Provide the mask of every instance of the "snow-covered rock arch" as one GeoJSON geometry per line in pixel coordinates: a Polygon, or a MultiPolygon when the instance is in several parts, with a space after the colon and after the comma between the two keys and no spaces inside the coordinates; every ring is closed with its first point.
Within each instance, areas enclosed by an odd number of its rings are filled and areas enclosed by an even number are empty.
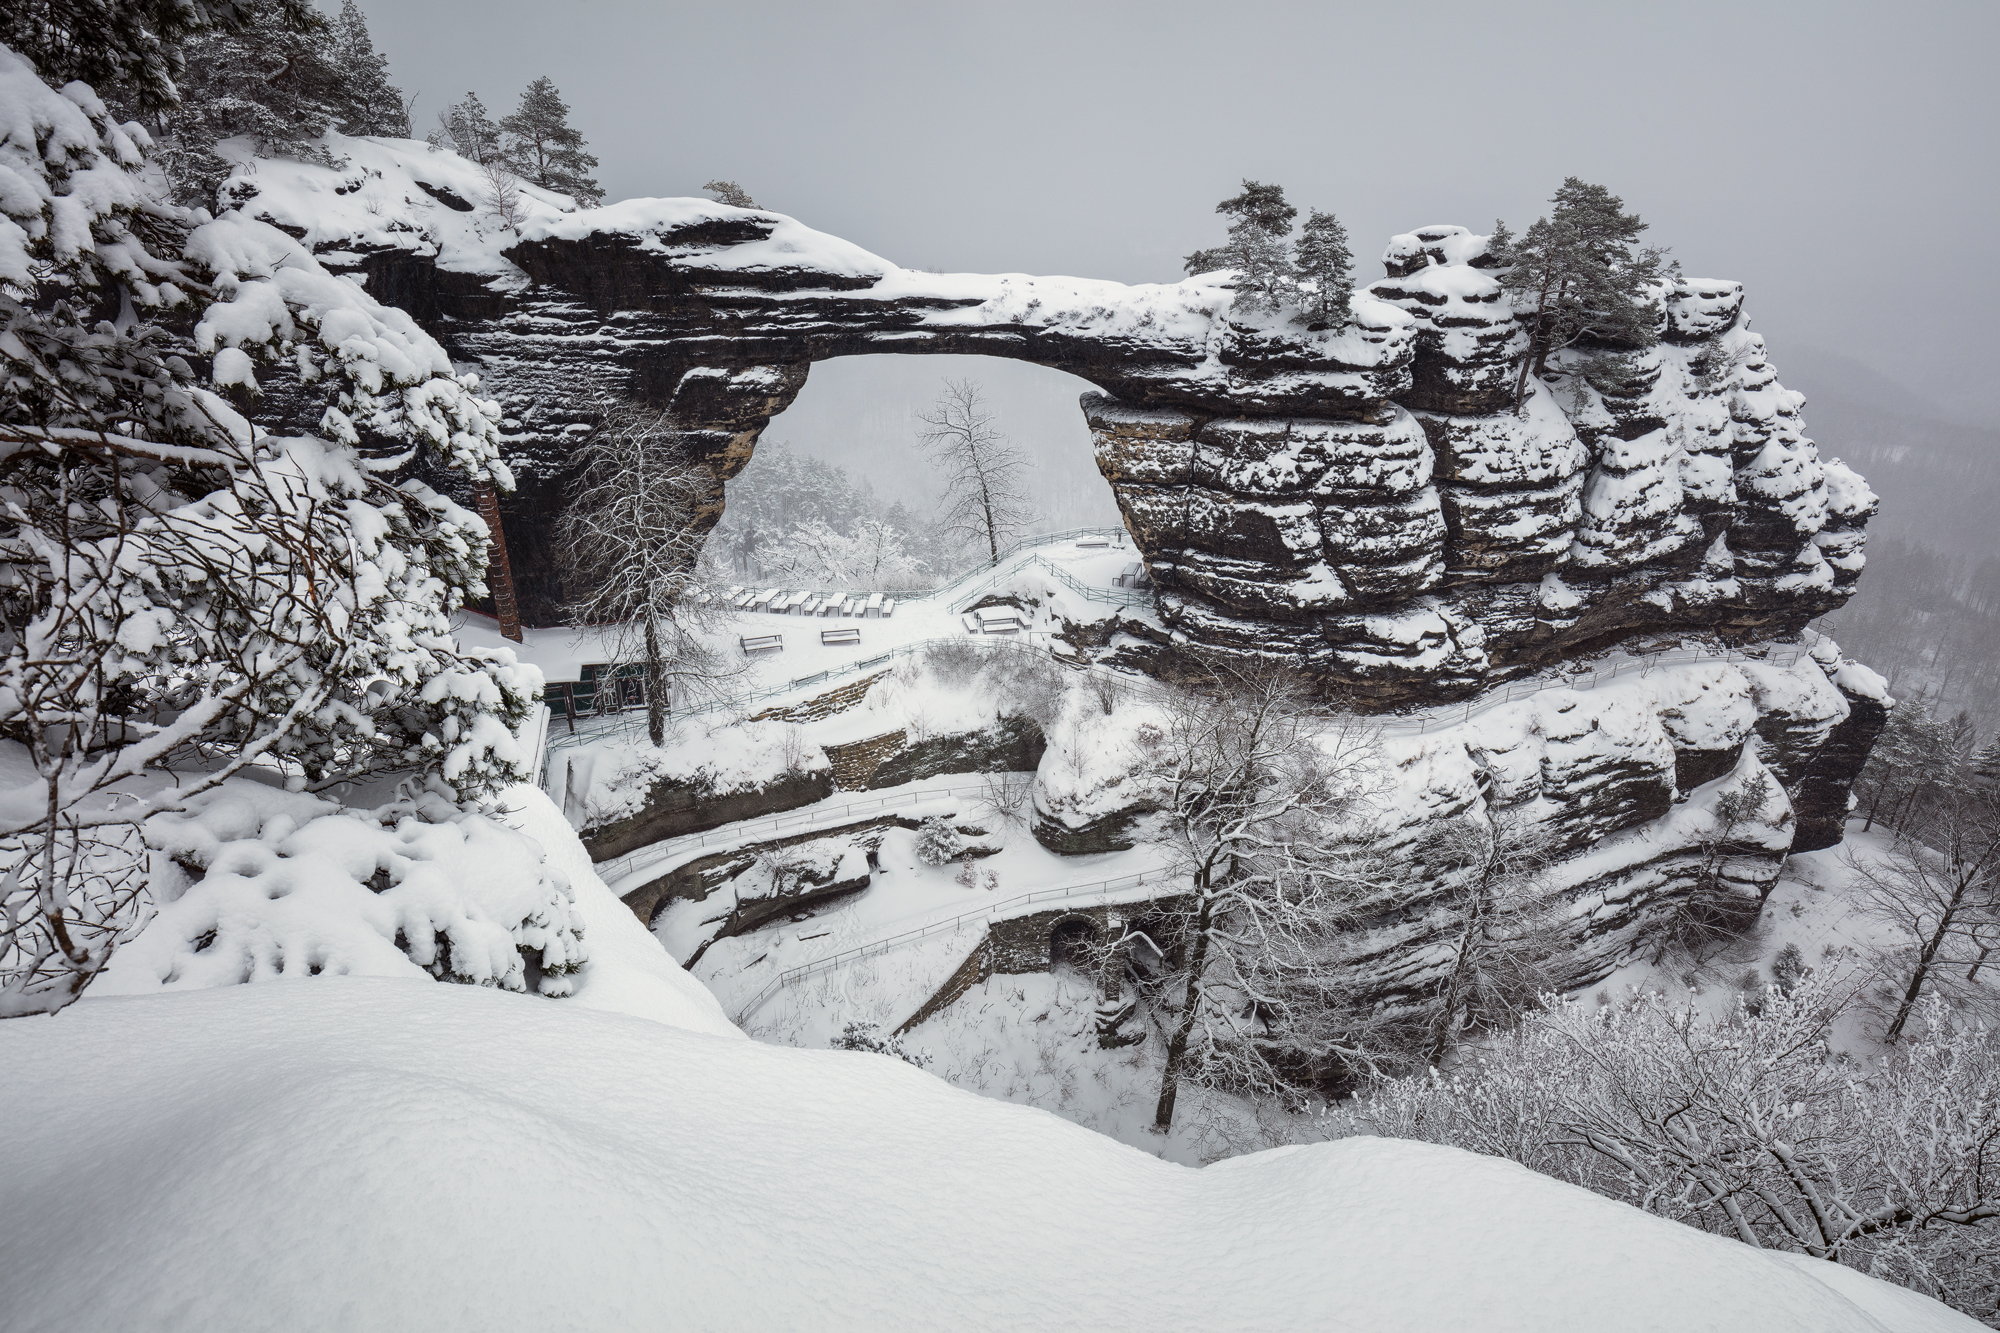
{"type": "Polygon", "coordinates": [[[1747,642],[1785,636],[1844,602],[1858,574],[1873,495],[1853,471],[1820,457],[1744,317],[1739,283],[1685,279],[1656,292],[1660,337],[1620,378],[1534,387],[1518,413],[1512,398],[1527,340],[1493,276],[1485,238],[1444,225],[1393,238],[1345,328],[1319,329],[1237,309],[1221,274],[1154,286],[1023,275],[938,274],[909,270],[783,215],[689,199],[635,200],[577,212],[561,197],[524,189],[527,217],[517,237],[480,212],[477,168],[410,141],[337,138],[339,168],[265,161],[230,184],[239,206],[305,237],[318,255],[417,317],[501,400],[520,490],[504,508],[524,618],[553,622],[562,578],[546,547],[570,438],[588,427],[603,393],[670,405],[703,439],[717,489],[748,460],[767,422],[796,397],[815,361],[860,354],[971,353],[1050,365],[1098,386],[1083,402],[1101,468],[1152,571],[1165,624],[1194,644],[1291,660],[1365,701],[1451,698],[1546,663],[1638,637],[1704,631],[1747,642]]]}
{"type": "MultiPolygon", "coordinates": [[[[1346,328],[1309,330],[1281,315],[1242,314],[1218,274],[1154,286],[1020,275],[937,274],[908,270],[784,216],[691,200],[640,200],[537,221],[505,255],[529,280],[506,315],[467,335],[496,363],[503,392],[530,366],[561,369],[573,384],[560,398],[529,390],[548,425],[575,406],[580,351],[603,389],[667,404],[702,438],[719,483],[747,462],[766,423],[798,394],[814,361],[863,353],[976,353],[1050,365],[1099,386],[1082,400],[1101,468],[1160,589],[1165,622],[1197,645],[1287,659],[1332,682],[1383,702],[1461,694],[1536,665],[1640,634],[1709,631],[1748,641],[1788,634],[1843,602],[1861,566],[1862,531],[1874,499],[1851,470],[1819,457],[1743,316],[1739,283],[1684,280],[1658,292],[1662,343],[1637,355],[1631,376],[1593,386],[1574,376],[1561,395],[1536,384],[1518,412],[1512,398],[1526,339],[1489,268],[1485,238],[1448,226],[1394,237],[1383,260],[1387,276],[1361,291],[1346,328]]],[[[514,521],[530,543],[538,515],[525,504],[514,521]]]]}

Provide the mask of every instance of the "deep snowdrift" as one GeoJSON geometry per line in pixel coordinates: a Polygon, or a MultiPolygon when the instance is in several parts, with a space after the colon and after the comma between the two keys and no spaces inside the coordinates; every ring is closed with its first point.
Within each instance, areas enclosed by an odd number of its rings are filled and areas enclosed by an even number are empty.
{"type": "Polygon", "coordinates": [[[1793,1262],[1659,1220],[1502,1162],[1418,1144],[1364,1139],[1256,1154],[1197,1171],[1163,1163],[1044,1113],[970,1096],[884,1056],[774,1049],[555,1001],[424,981],[326,978],[83,1002],[56,1017],[1,1023],[0,1261],[9,1330],[29,1330],[801,1328],[1264,1328],[1624,1330],[1944,1330],[1977,1326],[1927,1300],[1827,1265],[1793,1262]]]}

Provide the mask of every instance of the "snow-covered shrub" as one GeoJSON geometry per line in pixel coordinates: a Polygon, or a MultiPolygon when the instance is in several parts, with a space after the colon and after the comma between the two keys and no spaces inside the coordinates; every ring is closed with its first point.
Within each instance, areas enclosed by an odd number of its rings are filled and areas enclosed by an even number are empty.
{"type": "Polygon", "coordinates": [[[947,819],[937,816],[930,816],[923,819],[917,833],[915,848],[918,858],[927,865],[944,866],[959,858],[964,853],[964,840],[947,819]]]}
{"type": "Polygon", "coordinates": [[[847,1023],[842,1034],[830,1040],[830,1046],[835,1049],[861,1051],[892,1056],[919,1068],[929,1065],[934,1057],[928,1048],[911,1051],[895,1036],[881,1036],[879,1025],[871,1022],[853,1021],[847,1023]]]}
{"type": "Polygon", "coordinates": [[[0,1015],[56,1009],[75,997],[146,910],[117,858],[135,854],[129,831],[254,765],[277,766],[295,786],[321,786],[384,769],[416,769],[441,778],[461,805],[526,776],[512,730],[532,705],[539,674],[502,654],[461,652],[447,617],[483,584],[488,532],[476,517],[403,472],[419,458],[479,481],[512,485],[498,458],[498,411],[411,320],[328,273],[289,235],[239,214],[211,220],[167,203],[142,129],[117,125],[87,86],[50,90],[15,53],[0,48],[0,455],[9,463],[0,487],[0,727],[23,746],[33,775],[0,798],[0,1015]],[[197,375],[203,358],[213,385],[244,403],[258,394],[256,363],[280,364],[302,385],[324,385],[328,440],[264,435],[197,375]],[[132,781],[175,765],[191,769],[171,784],[132,781]]]}
{"type": "Polygon", "coordinates": [[[2000,1035],[1977,1025],[1954,1025],[1940,1001],[1927,1001],[1918,1031],[1873,1058],[1854,1058],[1829,1047],[1831,1027],[1852,999],[1853,985],[1827,973],[1812,973],[1718,1019],[1654,993],[1601,1007],[1553,998],[1517,1029],[1473,1050],[1461,1067],[1388,1082],[1332,1118],[1335,1130],[1429,1140],[1501,1157],[1677,1220],[1760,1246],[1837,1260],[1928,1293],[1990,1321],[1996,1313],[1991,1275],[2000,1269],[2000,1035]]]}
{"type": "Polygon", "coordinates": [[[923,648],[922,666],[944,682],[955,686],[969,684],[986,664],[987,656],[976,640],[969,638],[937,638],[923,648]]]}
{"type": "Polygon", "coordinates": [[[161,909],[147,930],[120,952],[93,993],[206,987],[321,974],[410,975],[416,968],[440,980],[556,996],[569,995],[588,956],[571,890],[534,841],[484,815],[463,812],[446,796],[427,789],[368,813],[241,782],[198,801],[189,813],[155,815],[144,827],[146,842],[193,882],[161,909]]]}

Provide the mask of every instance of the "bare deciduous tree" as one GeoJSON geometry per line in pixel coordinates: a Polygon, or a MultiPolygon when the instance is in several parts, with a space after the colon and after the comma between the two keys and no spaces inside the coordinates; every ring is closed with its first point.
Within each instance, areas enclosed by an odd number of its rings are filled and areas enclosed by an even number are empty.
{"type": "Polygon", "coordinates": [[[1354,1039],[1344,936],[1358,904],[1381,891],[1384,875],[1361,837],[1374,771],[1372,734],[1314,712],[1302,684],[1285,672],[1216,662],[1199,678],[1159,692],[1165,725],[1141,728],[1139,737],[1164,822],[1166,842],[1190,884],[1188,895],[1165,905],[1159,938],[1146,941],[1165,958],[1164,973],[1151,988],[1172,1016],[1154,1129],[1169,1129],[1182,1081],[1281,1093],[1295,1085],[1297,1072],[1344,1065],[1373,1068],[1373,1057],[1354,1039]]]}
{"type": "Polygon", "coordinates": [[[1464,1034],[1510,1025],[1533,1008],[1551,987],[1551,961],[1564,944],[1545,875],[1552,856],[1547,829],[1515,811],[1495,810],[1483,817],[1454,820],[1442,828],[1419,849],[1419,861],[1456,879],[1456,885],[1435,910],[1449,945],[1448,964],[1426,1032],[1425,1053],[1429,1065],[1439,1066],[1464,1034]]]}
{"type": "Polygon", "coordinates": [[[569,505],[557,526],[557,549],[573,588],[567,609],[573,625],[608,630],[613,655],[620,661],[639,661],[645,665],[649,736],[654,746],[664,745],[666,721],[672,698],[715,694],[731,671],[699,634],[707,615],[702,601],[689,595],[696,589],[703,536],[698,527],[698,513],[717,487],[712,475],[689,456],[680,427],[666,411],[627,404],[611,405],[592,434],[573,453],[576,469],[569,484],[569,505]]]}
{"type": "Polygon", "coordinates": [[[949,381],[930,412],[917,416],[927,427],[919,437],[948,478],[940,528],[964,540],[982,542],[988,546],[990,559],[997,564],[1001,544],[1034,521],[1034,511],[1023,490],[1030,459],[995,428],[996,416],[985,405],[981,388],[974,380],[949,381]]]}
{"type": "Polygon", "coordinates": [[[481,169],[485,189],[484,212],[518,236],[526,211],[520,189],[520,181],[500,158],[495,157],[482,164],[481,169]]]}
{"type": "Polygon", "coordinates": [[[1936,785],[1905,816],[1885,857],[1878,859],[1851,851],[1846,858],[1855,875],[1855,891],[1869,913],[1895,930],[1904,946],[1881,960],[1880,966],[1896,983],[1896,997],[1883,1040],[1895,1043],[1927,988],[1947,984],[1958,998],[1995,1002],[1991,986],[1980,983],[1979,973],[2000,928],[2000,793],[1988,787],[1936,785]],[[1957,968],[1965,964],[1962,986],[1957,968]]]}

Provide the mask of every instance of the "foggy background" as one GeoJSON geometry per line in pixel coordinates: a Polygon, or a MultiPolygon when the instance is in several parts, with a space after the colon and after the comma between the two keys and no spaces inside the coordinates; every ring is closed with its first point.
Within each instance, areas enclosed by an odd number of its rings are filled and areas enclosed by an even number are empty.
{"type": "MultiPolygon", "coordinates": [[[[377,0],[368,17],[424,133],[445,103],[475,89],[498,117],[536,75],[553,77],[597,156],[607,197],[698,194],[711,177],[734,178],[761,203],[911,267],[1175,282],[1185,253],[1223,239],[1214,205],[1246,177],[1283,184],[1296,205],[1332,210],[1350,227],[1364,283],[1387,236],[1429,223],[1525,228],[1567,174],[1607,185],[1693,275],[1740,279],[1783,383],[1807,394],[1806,425],[1824,454],[1853,462],[1884,497],[1860,594],[1830,627],[1877,667],[2000,720],[2000,549],[1991,384],[2000,278],[1986,253],[1996,191],[1994,61],[2000,6],[1989,3],[1360,4],[1009,3],[679,3],[377,0]]],[[[934,477],[911,453],[912,420],[949,373],[983,381],[1007,431],[1043,459],[1037,493],[1047,528],[1116,520],[1074,405],[1083,383],[1050,370],[973,358],[876,357],[816,365],[804,393],[766,436],[841,464],[914,508],[936,492],[934,477]]]]}

